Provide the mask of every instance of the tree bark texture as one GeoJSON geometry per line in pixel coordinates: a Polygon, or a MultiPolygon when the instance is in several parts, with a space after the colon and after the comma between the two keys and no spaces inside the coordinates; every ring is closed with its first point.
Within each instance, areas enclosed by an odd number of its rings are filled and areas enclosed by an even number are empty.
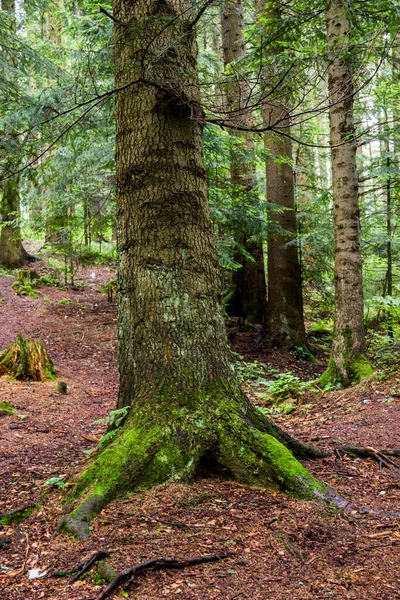
{"type": "MultiPolygon", "coordinates": [[[[19,176],[13,176],[1,183],[0,191],[1,195],[1,212],[0,235],[0,264],[8,268],[16,268],[22,266],[24,261],[28,255],[23,247],[21,239],[21,233],[19,223],[20,207],[19,184],[19,176]]],[[[15,4],[14,0],[1,0],[1,8],[8,13],[12,32],[16,34],[15,4]]],[[[15,170],[15,165],[10,164],[10,170],[15,170]]]]}
{"type": "Polygon", "coordinates": [[[359,380],[360,376],[370,370],[364,357],[365,347],[365,337],[363,319],[363,301],[362,266],[360,244],[360,215],[358,201],[358,180],[356,166],[356,144],[354,139],[353,100],[353,82],[351,65],[349,59],[350,29],[345,0],[328,0],[326,7],[326,17],[328,48],[330,53],[328,71],[330,137],[331,149],[334,217],[335,279],[335,312],[334,316],[335,328],[331,360],[328,369],[321,380],[334,380],[345,386],[359,380]]]}
{"type": "MultiPolygon", "coordinates": [[[[264,325],[264,329],[270,344],[286,347],[300,346],[307,347],[306,342],[303,312],[302,279],[297,245],[292,243],[297,235],[294,189],[294,177],[292,165],[292,142],[286,135],[290,135],[290,103],[281,89],[277,99],[267,97],[262,107],[263,127],[276,124],[284,136],[272,131],[267,131],[264,137],[265,148],[268,154],[266,160],[266,181],[269,230],[268,235],[268,256],[267,263],[268,299],[264,325]]],[[[259,16],[266,15],[278,24],[280,20],[279,3],[274,1],[266,3],[262,0],[259,5],[259,16]]],[[[264,67],[264,74],[270,81],[274,80],[274,74],[264,67]]],[[[270,54],[277,54],[280,49],[273,45],[266,51],[270,54]]]]}
{"type": "Polygon", "coordinates": [[[19,176],[14,176],[2,182],[1,189],[2,194],[1,203],[0,243],[0,264],[8,268],[17,268],[22,266],[28,255],[22,244],[21,237],[21,232],[19,222],[20,207],[19,186],[19,176]]]}
{"type": "Polygon", "coordinates": [[[148,488],[166,481],[189,481],[198,475],[215,472],[250,484],[288,490],[300,496],[338,500],[328,487],[315,480],[294,457],[288,447],[301,457],[315,457],[315,451],[288,436],[248,402],[233,371],[219,296],[219,271],[207,203],[207,188],[203,156],[203,131],[196,76],[196,47],[194,33],[188,22],[192,17],[185,2],[150,0],[115,0],[114,15],[120,24],[115,27],[116,85],[120,86],[142,75],[144,79],[119,94],[116,101],[117,143],[116,147],[119,268],[119,312],[118,331],[120,382],[119,408],[128,414],[118,429],[108,432],[108,445],[96,454],[88,468],[80,476],[69,498],[81,502],[65,520],[66,528],[81,537],[88,536],[90,518],[97,513],[116,495],[148,488]]]}
{"type": "MultiPolygon", "coordinates": [[[[244,22],[242,0],[234,2],[225,2],[222,12],[221,21],[223,56],[225,69],[233,66],[232,81],[226,85],[226,108],[230,111],[229,122],[234,126],[252,127],[253,123],[252,110],[247,106],[251,102],[249,85],[243,78],[240,73],[235,73],[235,62],[245,55],[245,43],[243,33],[244,22]]],[[[234,290],[228,308],[228,313],[260,324],[264,318],[266,303],[266,287],[263,248],[261,242],[252,241],[248,239],[254,232],[243,230],[237,233],[238,241],[254,260],[250,260],[238,251],[235,256],[235,261],[241,264],[241,268],[233,272],[232,279],[234,290]]],[[[234,203],[244,207],[258,202],[258,194],[256,188],[256,172],[251,156],[254,152],[254,144],[249,133],[232,145],[230,156],[230,172],[234,203]]],[[[231,135],[236,135],[235,129],[229,129],[231,135]]]]}

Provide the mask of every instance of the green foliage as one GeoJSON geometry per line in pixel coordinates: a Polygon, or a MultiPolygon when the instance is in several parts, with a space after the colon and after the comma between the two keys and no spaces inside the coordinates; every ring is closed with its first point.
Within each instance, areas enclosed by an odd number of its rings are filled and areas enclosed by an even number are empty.
{"type": "Polygon", "coordinates": [[[112,410],[107,417],[97,420],[92,423],[93,425],[98,424],[107,424],[109,430],[100,440],[98,445],[101,450],[115,437],[119,430],[122,426],[128,414],[128,407],[123,407],[119,409],[112,410]]]}
{"type": "Polygon", "coordinates": [[[59,489],[64,489],[65,487],[65,483],[62,478],[58,477],[53,477],[49,479],[44,483],[47,485],[55,487],[59,489]]]}
{"type": "Polygon", "coordinates": [[[1,401],[0,404],[0,411],[3,411],[9,414],[9,415],[13,415],[15,412],[15,408],[10,402],[6,401],[1,401]]]}
{"type": "Polygon", "coordinates": [[[253,382],[261,378],[265,377],[266,373],[276,372],[274,370],[270,369],[263,363],[257,360],[251,362],[244,360],[244,358],[241,354],[234,353],[237,359],[235,363],[236,371],[238,375],[240,380],[248,383],[253,382]]]}

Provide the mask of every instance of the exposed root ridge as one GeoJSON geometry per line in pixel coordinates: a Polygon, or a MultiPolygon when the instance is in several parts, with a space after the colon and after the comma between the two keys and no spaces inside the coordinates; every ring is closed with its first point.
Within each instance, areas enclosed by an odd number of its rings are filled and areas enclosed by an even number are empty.
{"type": "Polygon", "coordinates": [[[312,476],[308,472],[292,453],[301,458],[316,458],[326,454],[290,437],[250,404],[240,389],[220,383],[216,393],[199,395],[195,402],[190,404],[176,401],[169,406],[158,403],[148,403],[135,414],[131,412],[123,427],[107,447],[96,455],[91,465],[82,473],[69,499],[84,501],[63,521],[64,529],[82,539],[88,539],[90,519],[101,511],[110,500],[121,494],[145,490],[168,481],[190,482],[200,474],[217,475],[243,483],[288,492],[298,497],[327,501],[342,508],[349,503],[333,492],[329,487],[312,476]]]}

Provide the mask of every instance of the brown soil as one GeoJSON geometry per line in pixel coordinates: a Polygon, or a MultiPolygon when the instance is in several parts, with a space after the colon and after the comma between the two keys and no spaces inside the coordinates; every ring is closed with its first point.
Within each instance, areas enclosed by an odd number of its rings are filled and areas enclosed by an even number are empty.
{"type": "MultiPolygon", "coordinates": [[[[0,277],[0,348],[5,348],[19,333],[37,338],[44,343],[57,368],[58,378],[67,382],[68,395],[56,394],[56,383],[26,383],[0,378],[0,401],[10,401],[18,408],[13,416],[0,415],[0,513],[34,501],[44,505],[23,522],[4,527],[0,535],[11,537],[10,547],[0,550],[0,598],[28,600],[94,599],[102,588],[94,571],[83,580],[68,586],[68,579],[45,577],[29,581],[27,572],[35,567],[48,572],[71,568],[92,551],[102,549],[110,553],[109,562],[116,571],[154,557],[187,557],[226,553],[231,555],[222,561],[175,571],[147,572],[137,578],[137,585],[129,590],[129,597],[144,600],[179,598],[183,600],[285,599],[296,600],[326,599],[389,600],[400,598],[400,520],[381,512],[363,514],[358,509],[346,514],[313,502],[296,501],[283,495],[216,480],[202,480],[190,486],[169,484],[126,499],[115,501],[94,521],[90,540],[82,543],[60,534],[52,543],[50,538],[64,510],[60,502],[64,492],[45,483],[50,477],[61,477],[69,485],[68,477],[85,462],[84,451],[94,447],[106,426],[92,424],[116,405],[118,382],[116,363],[116,306],[95,290],[115,276],[111,267],[93,267],[81,273],[78,290],[45,287],[36,298],[18,297],[11,288],[12,279],[0,277]]],[[[330,449],[346,444],[380,447],[400,447],[399,398],[391,393],[400,389],[399,379],[381,385],[371,381],[346,391],[307,397],[295,412],[279,421],[291,432],[309,442],[330,449]]],[[[381,469],[378,463],[368,460],[336,457],[333,452],[330,458],[306,464],[309,469],[355,503],[389,511],[399,510],[400,469],[381,469]]],[[[276,367],[302,371],[303,366],[285,353],[266,353],[259,347],[248,359],[258,358],[276,367]]],[[[237,350],[254,347],[257,338],[243,334],[233,343],[237,350]]],[[[315,367],[305,366],[309,376],[315,367]]]]}

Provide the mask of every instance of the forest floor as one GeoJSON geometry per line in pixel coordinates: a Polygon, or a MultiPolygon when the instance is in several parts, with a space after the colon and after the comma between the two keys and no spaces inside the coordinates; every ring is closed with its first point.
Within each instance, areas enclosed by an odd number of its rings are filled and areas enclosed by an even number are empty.
{"type": "MultiPolygon", "coordinates": [[[[0,348],[6,348],[19,333],[42,340],[56,366],[58,379],[68,383],[67,395],[56,393],[56,382],[30,383],[0,378],[0,401],[10,401],[17,409],[14,415],[0,415],[0,513],[31,503],[43,504],[22,522],[4,527],[0,533],[0,599],[5,600],[79,600],[95,599],[104,586],[94,570],[83,579],[69,586],[69,578],[56,579],[48,576],[29,580],[29,572],[36,568],[49,574],[55,570],[70,569],[93,551],[106,550],[110,555],[109,562],[116,572],[154,557],[174,557],[183,559],[195,556],[229,554],[226,559],[179,570],[149,571],[139,576],[126,597],[144,600],[179,598],[183,600],[313,600],[317,599],[392,600],[400,597],[400,520],[384,511],[400,511],[400,469],[383,467],[378,462],[347,456],[339,458],[333,450],[342,445],[372,446],[376,448],[400,448],[400,376],[384,383],[373,379],[348,390],[305,395],[300,405],[289,415],[277,417],[281,425],[297,437],[332,452],[328,458],[307,463],[307,468],[357,505],[373,507],[375,512],[356,509],[344,512],[316,503],[295,500],[285,495],[212,479],[199,481],[192,485],[166,484],[142,494],[112,502],[93,522],[92,536],[84,543],[60,534],[51,542],[50,538],[64,510],[61,502],[64,491],[45,483],[52,478],[62,478],[68,488],[71,474],[84,465],[86,451],[94,447],[105,430],[105,424],[92,424],[115,407],[118,385],[116,358],[116,306],[97,290],[115,276],[112,268],[101,266],[82,270],[76,288],[41,287],[36,297],[18,297],[11,288],[13,279],[0,276],[0,348]]],[[[246,351],[246,360],[255,360],[311,378],[316,368],[287,354],[257,349],[254,333],[237,334],[233,347],[240,353],[246,351]]],[[[46,270],[45,263],[35,263],[35,270],[46,270]]]]}

